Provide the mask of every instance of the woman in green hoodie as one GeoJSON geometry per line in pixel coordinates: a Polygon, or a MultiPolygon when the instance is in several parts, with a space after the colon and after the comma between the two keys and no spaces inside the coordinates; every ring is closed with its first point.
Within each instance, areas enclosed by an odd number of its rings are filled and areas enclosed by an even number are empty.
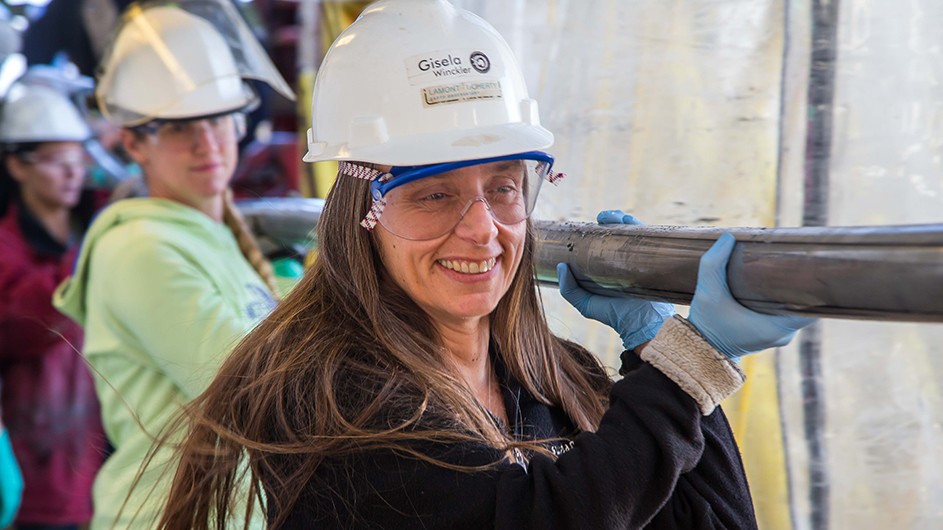
{"type": "Polygon", "coordinates": [[[125,14],[99,68],[96,93],[100,109],[112,121],[122,126],[122,145],[143,170],[150,197],[121,200],[102,212],[87,234],[74,275],[58,288],[54,305],[86,328],[84,354],[99,376],[96,381],[106,433],[116,450],[100,471],[93,490],[95,513],[91,528],[148,526],[162,503],[164,483],[159,480],[167,453],[159,452],[143,467],[150,448],[170,417],[205,388],[234,344],[270,311],[278,294],[272,271],[232,204],[229,183],[237,163],[237,144],[245,126],[243,113],[258,100],[246,79],[263,80],[288,98],[294,96],[230,2],[180,1],[133,5],[125,14]]]}

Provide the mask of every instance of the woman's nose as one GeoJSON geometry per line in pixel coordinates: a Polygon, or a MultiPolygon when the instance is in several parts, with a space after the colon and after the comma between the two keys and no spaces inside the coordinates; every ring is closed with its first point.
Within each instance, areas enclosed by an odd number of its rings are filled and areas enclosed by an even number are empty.
{"type": "Polygon", "coordinates": [[[69,161],[62,164],[62,166],[66,174],[69,179],[84,178],[89,170],[89,166],[83,161],[69,161]]]}
{"type": "Polygon", "coordinates": [[[199,149],[215,150],[219,147],[220,141],[214,128],[210,123],[205,120],[201,120],[194,124],[191,130],[192,138],[195,147],[199,149]]]}
{"type": "Polygon", "coordinates": [[[479,196],[471,200],[469,204],[464,208],[461,219],[455,229],[456,235],[473,241],[477,244],[485,244],[497,235],[498,231],[496,224],[496,220],[491,211],[490,206],[484,198],[479,196]]]}

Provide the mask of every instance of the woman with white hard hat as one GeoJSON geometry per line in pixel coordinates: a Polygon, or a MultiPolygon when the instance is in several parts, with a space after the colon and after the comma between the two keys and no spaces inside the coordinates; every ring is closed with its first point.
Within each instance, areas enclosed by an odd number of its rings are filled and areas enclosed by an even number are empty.
{"type": "Polygon", "coordinates": [[[92,134],[76,106],[64,94],[48,87],[15,83],[0,104],[0,143],[3,147],[3,163],[0,169],[0,286],[0,379],[3,383],[2,418],[24,477],[23,502],[14,522],[17,528],[75,529],[92,519],[91,483],[103,461],[106,447],[92,376],[80,353],[82,328],[54,308],[51,302],[54,289],[70,273],[81,237],[93,213],[94,195],[82,189],[88,167],[83,144],[92,134]]]}
{"type": "Polygon", "coordinates": [[[757,314],[738,304],[728,292],[724,271],[733,242],[726,236],[705,256],[689,320],[673,316],[671,305],[589,294],[576,283],[565,264],[559,266],[561,292],[588,317],[604,321],[622,335],[622,379],[613,382],[592,353],[549,332],[535,281],[535,237],[529,220],[542,180],[559,181],[548,153],[554,137],[542,126],[509,46],[487,22],[442,0],[381,0],[374,3],[336,40],[323,59],[315,86],[307,161],[338,160],[340,172],[317,225],[319,259],[295,290],[231,354],[210,386],[192,405],[172,491],[159,529],[217,529],[243,491],[232,487],[247,469],[263,497],[271,528],[544,528],[757,528],[749,492],[734,438],[718,403],[744,383],[736,358],[789,340],[809,320],[757,314]]]}
{"type": "Polygon", "coordinates": [[[106,432],[115,449],[94,482],[95,516],[91,528],[139,526],[150,527],[165,494],[159,478],[165,467],[166,451],[147,457],[153,438],[160,434],[169,416],[203,391],[234,344],[270,311],[279,295],[272,270],[232,204],[229,183],[237,163],[237,143],[245,125],[243,113],[258,101],[247,80],[262,80],[287,97],[294,96],[232,4],[224,0],[177,0],[134,4],[125,11],[98,69],[96,91],[99,108],[107,118],[122,126],[122,145],[142,169],[150,197],[120,200],[102,212],[88,231],[74,275],[59,287],[54,304],[86,328],[85,357],[98,373],[97,384],[106,432]]]}

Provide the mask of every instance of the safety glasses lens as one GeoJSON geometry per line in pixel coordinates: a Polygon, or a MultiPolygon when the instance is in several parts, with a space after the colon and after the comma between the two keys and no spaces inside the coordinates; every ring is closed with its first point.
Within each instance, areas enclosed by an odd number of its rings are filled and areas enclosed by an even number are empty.
{"type": "Polygon", "coordinates": [[[232,138],[240,139],[245,130],[245,117],[240,113],[231,113],[205,118],[200,118],[189,120],[179,120],[155,121],[140,128],[155,137],[160,143],[165,144],[172,148],[187,149],[203,138],[208,136],[219,142],[225,142],[232,138]]]}
{"type": "Polygon", "coordinates": [[[549,163],[538,160],[513,159],[485,163],[424,177],[390,189],[385,196],[385,205],[379,221],[385,229],[403,238],[415,240],[425,240],[439,237],[451,231],[466,215],[471,208],[477,208],[480,201],[495,221],[505,225],[511,225],[524,221],[533,210],[540,187],[550,169],[549,163]]]}

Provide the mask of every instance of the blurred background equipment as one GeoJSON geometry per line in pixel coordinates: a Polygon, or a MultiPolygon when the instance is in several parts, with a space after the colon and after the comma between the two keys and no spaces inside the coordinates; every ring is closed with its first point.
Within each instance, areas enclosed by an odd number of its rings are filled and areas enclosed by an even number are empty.
{"type": "MultiPolygon", "coordinates": [[[[561,188],[545,187],[534,217],[549,222],[587,221],[601,209],[623,208],[652,225],[731,227],[888,227],[940,223],[943,194],[943,108],[939,96],[943,65],[939,59],[938,22],[943,16],[943,4],[932,0],[878,3],[867,0],[728,0],[683,4],[656,0],[579,2],[535,0],[453,0],[493,23],[515,49],[533,96],[544,111],[544,126],[555,133],[557,166],[571,175],[561,188]]],[[[750,374],[746,387],[726,405],[743,452],[761,526],[765,530],[847,528],[943,528],[943,326],[925,323],[830,319],[804,332],[798,342],[771,355],[749,357],[740,365],[750,374]]],[[[337,169],[332,163],[302,165],[313,79],[324,50],[369,1],[233,0],[299,97],[295,105],[260,91],[262,103],[253,118],[233,187],[241,198],[324,197],[337,169]]],[[[65,54],[82,75],[89,75],[98,37],[106,32],[110,0],[4,1],[0,1],[0,16],[25,37],[24,56],[45,63],[78,41],[85,47],[65,54]],[[60,20],[60,10],[79,14],[60,20]]],[[[554,331],[588,346],[614,366],[619,349],[618,337],[605,327],[583,319],[550,288],[542,292],[554,331]]],[[[893,294],[898,279],[859,285],[862,293],[878,288],[893,294]]],[[[101,144],[121,162],[121,154],[100,129],[101,144]]],[[[926,295],[933,296],[938,285],[927,285],[926,295]]]]}

